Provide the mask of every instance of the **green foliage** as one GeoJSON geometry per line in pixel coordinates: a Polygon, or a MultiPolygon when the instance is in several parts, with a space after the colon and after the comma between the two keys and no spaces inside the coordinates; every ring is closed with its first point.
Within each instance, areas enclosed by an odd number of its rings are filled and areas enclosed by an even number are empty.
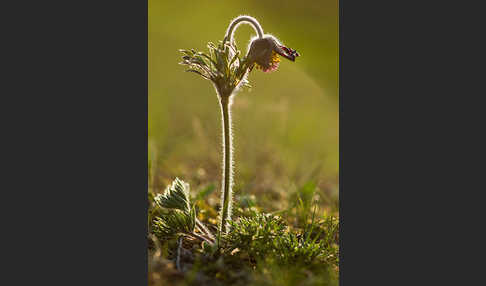
{"type": "Polygon", "coordinates": [[[316,186],[314,182],[310,181],[300,187],[296,192],[291,195],[291,200],[293,203],[291,207],[295,213],[295,218],[297,219],[297,223],[302,227],[304,227],[311,212],[311,208],[314,202],[315,203],[314,199],[316,192],[316,186]]]}
{"type": "Polygon", "coordinates": [[[160,207],[170,209],[177,209],[182,211],[185,213],[189,213],[191,208],[190,203],[189,191],[190,189],[189,184],[186,183],[178,178],[176,178],[171,185],[167,187],[164,193],[157,195],[154,199],[155,203],[160,207]]]}
{"type": "Polygon", "coordinates": [[[201,241],[205,241],[214,246],[214,237],[204,224],[199,221],[196,216],[196,205],[191,205],[189,192],[190,188],[188,183],[176,178],[171,185],[166,188],[163,194],[159,194],[155,196],[149,192],[149,209],[148,213],[149,223],[149,231],[158,237],[164,240],[170,239],[180,235],[189,236],[201,241]],[[195,231],[196,229],[202,234],[197,234],[195,231]]]}
{"type": "Polygon", "coordinates": [[[176,235],[193,233],[196,225],[196,215],[195,206],[191,207],[189,195],[189,184],[177,178],[166,188],[163,194],[159,194],[153,197],[154,206],[149,211],[149,219],[151,219],[152,232],[159,237],[165,239],[175,237],[176,235]]]}
{"type": "Polygon", "coordinates": [[[228,247],[227,250],[230,252],[237,248],[240,250],[246,250],[251,257],[254,257],[260,255],[265,254],[267,250],[272,248],[274,240],[285,233],[286,225],[280,217],[267,214],[257,214],[253,217],[242,217],[235,221],[230,222],[231,227],[229,232],[225,239],[228,247]]]}
{"type": "Polygon", "coordinates": [[[228,42],[224,44],[220,41],[218,45],[209,42],[207,46],[209,50],[209,55],[202,52],[197,52],[193,49],[189,50],[185,50],[181,49],[180,52],[184,54],[181,59],[183,60],[180,64],[189,66],[188,72],[192,72],[197,74],[208,80],[212,81],[220,93],[227,95],[231,94],[240,84],[244,86],[250,87],[248,82],[245,77],[247,69],[249,68],[249,61],[244,57],[240,57],[241,52],[236,47],[228,42]]]}
{"type": "Polygon", "coordinates": [[[188,234],[193,233],[196,225],[195,208],[193,207],[188,213],[181,211],[177,209],[171,210],[163,215],[154,219],[153,224],[153,233],[159,237],[167,239],[167,238],[171,238],[177,235],[188,234]]]}
{"type": "MultiPolygon", "coordinates": [[[[186,232],[194,231],[196,226],[177,208],[171,216],[156,215],[152,232],[160,239],[154,253],[159,249],[159,257],[155,260],[156,254],[149,254],[149,270],[149,277],[155,281],[166,281],[156,285],[325,285],[337,285],[339,272],[339,250],[338,241],[339,223],[336,217],[318,212],[315,204],[308,207],[309,211],[305,214],[299,210],[306,219],[302,226],[291,218],[287,220],[274,214],[261,213],[256,205],[256,200],[252,195],[244,194],[236,199],[239,219],[230,222],[230,231],[223,236],[220,246],[186,240],[181,259],[184,270],[182,275],[173,268],[178,247],[175,237],[186,232]],[[173,277],[167,280],[162,277],[173,277]],[[157,265],[163,268],[156,269],[157,265]]],[[[203,203],[198,205],[200,209],[200,220],[214,218],[214,206],[203,203]]],[[[205,186],[199,193],[203,197],[215,186],[205,186]]],[[[310,190],[312,183],[297,190],[305,193],[304,189],[310,190]]],[[[154,204],[154,208],[164,212],[160,207],[154,204]]],[[[301,208],[301,202],[295,208],[301,208]]],[[[308,200],[302,199],[303,205],[308,200]]],[[[216,221],[210,226],[215,227],[216,221]]]]}
{"type": "Polygon", "coordinates": [[[336,236],[337,230],[335,219],[329,218],[319,225],[313,221],[308,224],[302,233],[291,232],[289,227],[284,222],[281,217],[268,214],[257,214],[252,217],[244,217],[235,222],[230,222],[231,229],[225,238],[226,246],[226,251],[232,253],[236,252],[252,261],[264,260],[286,265],[301,263],[323,262],[337,264],[337,246],[332,239],[336,236]]]}

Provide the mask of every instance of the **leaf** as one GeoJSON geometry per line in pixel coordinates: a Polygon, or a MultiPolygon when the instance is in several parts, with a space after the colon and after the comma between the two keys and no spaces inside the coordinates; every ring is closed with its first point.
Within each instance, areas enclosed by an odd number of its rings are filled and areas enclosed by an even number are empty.
{"type": "Polygon", "coordinates": [[[230,62],[229,64],[230,68],[231,66],[235,61],[238,57],[240,53],[240,51],[237,51],[230,62]]]}
{"type": "Polygon", "coordinates": [[[161,237],[172,237],[179,234],[185,234],[192,233],[195,228],[195,211],[194,206],[188,213],[178,210],[172,210],[167,213],[160,216],[154,219],[153,224],[153,232],[157,235],[161,237]]]}
{"type": "Polygon", "coordinates": [[[225,42],[224,46],[231,48],[235,54],[237,51],[237,49],[235,44],[230,44],[229,42],[225,42]]]}
{"type": "Polygon", "coordinates": [[[219,41],[217,45],[211,42],[207,44],[209,51],[208,53],[201,52],[197,52],[193,49],[189,50],[178,50],[184,54],[183,61],[181,64],[188,65],[190,69],[189,71],[200,75],[206,79],[211,80],[218,90],[224,90],[231,93],[239,87],[245,87],[247,83],[245,78],[248,70],[249,64],[244,57],[240,59],[241,53],[236,46],[236,45],[219,41]]]}
{"type": "Polygon", "coordinates": [[[218,48],[213,44],[215,43],[209,42],[207,45],[207,46],[210,51],[215,50],[218,48]]]}
{"type": "Polygon", "coordinates": [[[197,63],[203,66],[207,66],[207,64],[201,56],[197,55],[193,58],[193,62],[197,63]]]}
{"type": "Polygon", "coordinates": [[[186,50],[182,49],[179,49],[180,52],[186,54],[188,56],[192,56],[192,55],[191,51],[186,50]]]}
{"type": "Polygon", "coordinates": [[[216,69],[216,64],[212,58],[205,54],[200,52],[199,55],[200,55],[204,57],[210,61],[210,64],[211,62],[216,69]]]}
{"type": "Polygon", "coordinates": [[[190,209],[189,186],[190,185],[179,179],[177,177],[171,185],[166,188],[164,194],[158,194],[154,199],[154,200],[158,206],[169,209],[178,209],[183,211],[189,213],[190,209]]]}
{"type": "Polygon", "coordinates": [[[205,78],[206,79],[210,79],[210,78],[204,75],[200,72],[199,71],[190,69],[191,70],[186,70],[186,72],[191,72],[196,73],[205,78]]]}

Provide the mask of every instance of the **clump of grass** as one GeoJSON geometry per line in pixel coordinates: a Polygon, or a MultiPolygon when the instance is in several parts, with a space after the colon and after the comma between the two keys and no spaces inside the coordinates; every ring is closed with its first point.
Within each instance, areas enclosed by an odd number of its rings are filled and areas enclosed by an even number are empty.
{"type": "Polygon", "coordinates": [[[281,265],[286,265],[299,263],[324,262],[337,264],[338,254],[337,246],[333,239],[337,234],[337,224],[332,218],[328,218],[325,222],[327,231],[313,220],[307,224],[303,232],[299,233],[292,232],[280,216],[276,216],[271,214],[261,214],[259,213],[251,217],[244,217],[235,222],[231,222],[231,230],[225,238],[227,245],[225,250],[231,253],[238,253],[243,256],[254,262],[258,260],[270,260],[281,265]]]}

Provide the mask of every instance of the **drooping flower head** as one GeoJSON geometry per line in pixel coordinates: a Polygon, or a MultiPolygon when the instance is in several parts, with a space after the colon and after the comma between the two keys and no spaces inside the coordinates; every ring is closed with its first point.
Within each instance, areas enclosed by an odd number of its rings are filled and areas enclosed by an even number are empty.
{"type": "Polygon", "coordinates": [[[184,54],[182,64],[190,67],[188,71],[198,74],[204,78],[213,82],[219,96],[229,97],[235,93],[240,87],[249,86],[247,78],[248,73],[255,67],[265,72],[269,72],[274,71],[278,68],[281,56],[293,62],[300,55],[296,51],[285,46],[275,37],[264,33],[260,24],[254,17],[243,15],[235,18],[231,21],[227,29],[223,40],[216,45],[212,43],[208,43],[209,54],[192,50],[179,50],[184,54]],[[252,26],[256,33],[256,37],[251,40],[248,48],[246,56],[241,57],[241,53],[236,46],[234,39],[235,31],[242,24],[248,24],[252,26]]]}
{"type": "Polygon", "coordinates": [[[251,64],[252,64],[250,69],[255,65],[257,69],[260,69],[264,72],[270,72],[274,71],[278,68],[280,60],[279,55],[284,57],[292,61],[296,61],[294,59],[300,55],[295,50],[288,48],[284,46],[274,37],[270,35],[266,35],[261,38],[256,38],[251,41],[247,57],[251,64]]]}
{"type": "Polygon", "coordinates": [[[255,65],[257,69],[260,69],[265,72],[270,72],[276,70],[279,65],[280,59],[279,55],[293,61],[300,55],[295,50],[288,48],[281,44],[278,39],[271,35],[265,34],[259,22],[254,17],[242,15],[232,20],[227,30],[224,40],[233,43],[234,39],[234,32],[238,26],[244,23],[250,24],[254,29],[257,34],[250,42],[247,55],[248,65],[250,72],[255,65]]]}

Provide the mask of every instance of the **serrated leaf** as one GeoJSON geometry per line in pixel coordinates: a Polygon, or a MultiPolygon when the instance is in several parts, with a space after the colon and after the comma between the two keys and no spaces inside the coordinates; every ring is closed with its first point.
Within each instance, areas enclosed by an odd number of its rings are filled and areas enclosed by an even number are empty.
{"type": "Polygon", "coordinates": [[[158,194],[154,199],[157,205],[164,208],[171,209],[178,209],[183,211],[187,213],[190,211],[189,184],[186,183],[180,179],[176,178],[172,183],[172,185],[168,186],[163,194],[158,194]]]}
{"type": "Polygon", "coordinates": [[[183,234],[192,233],[195,228],[195,210],[193,207],[188,213],[175,209],[154,219],[153,224],[153,232],[159,236],[167,238],[172,237],[179,234],[183,234]]]}

